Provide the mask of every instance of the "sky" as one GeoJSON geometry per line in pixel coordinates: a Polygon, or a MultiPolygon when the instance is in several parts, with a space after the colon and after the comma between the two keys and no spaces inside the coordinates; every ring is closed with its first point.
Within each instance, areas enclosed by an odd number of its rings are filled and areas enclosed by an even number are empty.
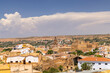
{"type": "Polygon", "coordinates": [[[78,35],[97,34],[109,34],[110,32],[110,0],[0,0],[0,38],[12,38],[23,37],[42,36],[49,36],[66,35],[78,35]]]}

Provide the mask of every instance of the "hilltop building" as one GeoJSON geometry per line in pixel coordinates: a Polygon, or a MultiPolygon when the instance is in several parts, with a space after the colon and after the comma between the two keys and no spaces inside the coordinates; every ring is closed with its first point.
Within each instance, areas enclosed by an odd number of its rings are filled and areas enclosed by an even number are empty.
{"type": "Polygon", "coordinates": [[[88,51],[90,51],[94,48],[98,47],[98,43],[97,42],[93,42],[93,43],[82,41],[76,40],[72,43],[71,47],[73,51],[78,50],[82,50],[83,52],[88,51]]]}
{"type": "Polygon", "coordinates": [[[22,53],[20,54],[32,53],[36,50],[35,49],[32,45],[28,44],[17,44],[19,45],[15,45],[17,46],[13,48],[11,52],[22,53]]]}

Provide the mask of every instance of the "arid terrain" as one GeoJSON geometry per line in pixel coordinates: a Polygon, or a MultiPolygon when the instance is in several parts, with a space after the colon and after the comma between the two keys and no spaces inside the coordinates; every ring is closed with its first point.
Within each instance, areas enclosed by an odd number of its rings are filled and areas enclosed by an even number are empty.
{"type": "Polygon", "coordinates": [[[99,38],[110,37],[110,34],[95,34],[91,35],[68,35],[62,36],[64,35],[60,36],[46,36],[36,37],[31,37],[17,38],[0,38],[0,42],[3,42],[14,41],[27,40],[31,41],[44,40],[52,40],[56,37],[58,38],[56,39],[65,39],[78,38],[83,38],[81,37],[86,38],[97,38],[95,37],[99,38]]]}

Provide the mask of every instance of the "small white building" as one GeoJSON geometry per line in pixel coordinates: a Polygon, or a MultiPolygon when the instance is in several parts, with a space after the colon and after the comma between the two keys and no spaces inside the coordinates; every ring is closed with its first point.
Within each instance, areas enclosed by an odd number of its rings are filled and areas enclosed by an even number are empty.
{"type": "Polygon", "coordinates": [[[30,48],[25,48],[20,50],[21,54],[32,53],[33,53],[33,50],[30,50],[30,48]]]}
{"type": "Polygon", "coordinates": [[[9,57],[8,57],[6,62],[9,63],[18,63],[19,61],[19,63],[23,61],[25,58],[26,57],[18,56],[11,56],[9,57]]]}
{"type": "Polygon", "coordinates": [[[4,56],[5,55],[0,55],[0,60],[3,60],[4,56]]]}
{"type": "Polygon", "coordinates": [[[31,63],[38,63],[39,61],[39,56],[27,55],[29,56],[10,56],[8,57],[6,62],[9,63],[24,63],[22,64],[31,63]]]}
{"type": "Polygon", "coordinates": [[[34,56],[27,56],[26,59],[26,63],[38,63],[39,59],[38,61],[38,57],[34,56]]]}
{"type": "Polygon", "coordinates": [[[103,56],[107,58],[110,58],[110,46],[102,46],[98,48],[98,53],[96,54],[103,56]]]}
{"type": "Polygon", "coordinates": [[[18,46],[17,44],[15,48],[20,49],[21,49],[23,48],[23,44],[18,44],[18,46]]]}
{"type": "Polygon", "coordinates": [[[14,49],[10,52],[20,52],[22,54],[33,53],[35,51],[31,50],[29,49],[31,48],[25,48],[21,49],[15,49],[14,51],[14,49]]]}
{"type": "Polygon", "coordinates": [[[81,65],[86,62],[87,63],[91,63],[92,65],[92,70],[97,70],[106,69],[110,69],[110,59],[106,58],[92,57],[88,57],[78,60],[78,68],[81,69],[82,68],[81,65]]]}

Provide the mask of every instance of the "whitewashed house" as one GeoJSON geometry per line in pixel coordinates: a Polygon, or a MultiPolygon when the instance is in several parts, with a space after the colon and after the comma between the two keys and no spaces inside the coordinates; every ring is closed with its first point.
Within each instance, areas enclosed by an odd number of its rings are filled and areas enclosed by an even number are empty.
{"type": "Polygon", "coordinates": [[[86,62],[87,63],[91,63],[92,65],[92,70],[97,70],[106,69],[110,69],[110,59],[106,58],[92,57],[88,57],[78,60],[78,68],[81,69],[82,68],[81,65],[86,62]]]}
{"type": "Polygon", "coordinates": [[[8,57],[6,62],[9,63],[18,63],[19,61],[19,63],[23,61],[25,58],[26,57],[18,56],[11,56],[9,57],[8,57]]]}
{"type": "Polygon", "coordinates": [[[21,54],[32,53],[33,53],[33,50],[30,50],[30,48],[25,48],[20,50],[21,54]]]}
{"type": "Polygon", "coordinates": [[[9,63],[24,63],[22,64],[31,63],[38,63],[40,58],[39,57],[39,56],[35,54],[33,55],[25,55],[15,56],[11,56],[7,57],[7,58],[6,62],[9,63]]]}
{"type": "Polygon", "coordinates": [[[98,49],[98,53],[97,54],[107,58],[110,58],[109,54],[110,56],[110,46],[100,46],[98,49]]]}
{"type": "Polygon", "coordinates": [[[23,48],[23,44],[19,44],[14,47],[17,49],[22,49],[23,48]]]}
{"type": "Polygon", "coordinates": [[[4,56],[5,55],[0,55],[0,60],[3,60],[4,56]]]}
{"type": "Polygon", "coordinates": [[[27,56],[26,59],[26,63],[38,63],[39,61],[38,57],[32,56],[27,56]]]}

